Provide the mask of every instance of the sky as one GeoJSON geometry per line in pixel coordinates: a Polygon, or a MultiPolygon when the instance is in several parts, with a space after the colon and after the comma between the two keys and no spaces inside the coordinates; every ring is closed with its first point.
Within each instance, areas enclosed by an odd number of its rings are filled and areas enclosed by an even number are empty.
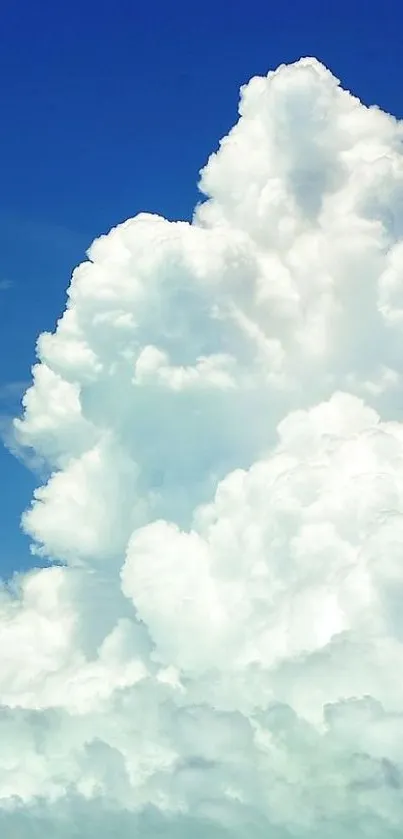
{"type": "Polygon", "coordinates": [[[397,839],[403,832],[403,685],[402,561],[403,521],[403,124],[399,85],[399,6],[388,3],[385,16],[339,4],[336,12],[307,2],[271,12],[267,5],[215,4],[201,8],[153,6],[134,12],[130,3],[113,10],[93,5],[7,9],[1,35],[4,176],[1,209],[0,342],[1,519],[0,640],[0,835],[13,837],[187,839],[397,839]]]}
{"type": "MultiPolygon", "coordinates": [[[[247,9],[241,0],[208,2],[194,6],[184,2],[133,3],[120,0],[113,4],[72,0],[67,7],[44,0],[37,5],[26,1],[4,4],[0,36],[2,185],[0,204],[0,371],[0,412],[9,415],[18,409],[19,384],[29,381],[37,335],[53,327],[64,307],[66,291],[73,267],[80,262],[94,237],[140,211],[157,212],[171,219],[190,218],[199,196],[197,186],[199,169],[235,120],[239,89],[249,78],[308,54],[319,58],[367,104],[375,103],[398,116],[403,113],[399,74],[401,51],[399,34],[403,12],[398,0],[383,5],[381,17],[378,4],[342,1],[336,4],[298,0],[285,4],[252,0],[247,9]]],[[[0,566],[3,576],[30,563],[28,544],[18,529],[21,512],[28,504],[36,479],[4,449],[0,451],[0,474],[7,487],[0,510],[1,551],[0,566]]]]}

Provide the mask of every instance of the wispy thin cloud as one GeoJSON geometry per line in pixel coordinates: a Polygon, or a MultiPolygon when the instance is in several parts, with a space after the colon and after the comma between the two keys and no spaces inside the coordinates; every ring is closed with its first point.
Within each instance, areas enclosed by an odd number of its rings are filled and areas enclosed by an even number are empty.
{"type": "Polygon", "coordinates": [[[28,381],[13,381],[0,384],[0,401],[3,405],[6,403],[15,402],[16,400],[20,400],[23,394],[29,385],[28,381]]]}
{"type": "Polygon", "coordinates": [[[8,279],[4,279],[0,280],[0,292],[6,291],[10,289],[13,285],[12,281],[8,279]]]}

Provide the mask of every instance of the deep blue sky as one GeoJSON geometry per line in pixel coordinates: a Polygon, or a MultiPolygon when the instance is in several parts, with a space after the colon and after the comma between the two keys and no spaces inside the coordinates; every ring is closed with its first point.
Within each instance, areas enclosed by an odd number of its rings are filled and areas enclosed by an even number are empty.
{"type": "MultiPolygon", "coordinates": [[[[286,0],[273,3],[268,0],[206,0],[202,2],[122,0],[112,2],[36,0],[3,0],[0,33],[1,192],[0,197],[0,414],[10,410],[12,399],[3,385],[28,380],[38,332],[52,328],[62,309],[72,267],[80,261],[92,239],[120,221],[143,210],[156,211],[170,218],[189,218],[197,196],[198,170],[235,120],[239,86],[252,76],[308,54],[320,58],[365,104],[375,103],[398,116],[403,116],[402,0],[373,1],[363,0],[286,0]]],[[[30,499],[34,481],[30,473],[5,451],[0,449],[1,502],[0,507],[0,575],[29,564],[28,543],[18,532],[20,514],[30,499]]]]}

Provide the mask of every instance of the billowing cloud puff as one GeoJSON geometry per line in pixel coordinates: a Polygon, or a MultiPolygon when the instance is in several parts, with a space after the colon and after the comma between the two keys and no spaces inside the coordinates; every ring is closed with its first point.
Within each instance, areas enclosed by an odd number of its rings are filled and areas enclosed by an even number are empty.
{"type": "Polygon", "coordinates": [[[35,552],[49,559],[49,566],[4,582],[0,594],[0,831],[17,839],[48,835],[58,839],[157,837],[211,839],[396,839],[403,831],[403,565],[403,430],[401,401],[403,365],[403,126],[391,116],[361,104],[317,61],[308,58],[251,82],[242,89],[239,121],[201,172],[201,189],[206,197],[189,225],[142,213],[95,241],[71,280],[66,309],[54,333],[39,337],[32,387],[25,393],[23,417],[15,421],[15,442],[42,461],[47,477],[22,520],[35,552]]]}

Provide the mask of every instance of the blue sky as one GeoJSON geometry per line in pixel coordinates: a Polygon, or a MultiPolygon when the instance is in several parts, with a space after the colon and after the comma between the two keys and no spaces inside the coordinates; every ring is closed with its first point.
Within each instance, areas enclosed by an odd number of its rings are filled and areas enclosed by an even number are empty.
{"type": "MultiPolygon", "coordinates": [[[[52,328],[62,309],[71,270],[81,259],[92,239],[120,221],[143,210],[158,212],[170,218],[189,218],[197,196],[198,170],[235,120],[239,86],[251,77],[306,54],[318,56],[364,103],[375,103],[398,116],[403,116],[401,37],[403,7],[400,0],[390,0],[385,4],[360,2],[298,2],[278,3],[231,0],[198,3],[138,3],[120,0],[114,4],[72,0],[67,5],[23,0],[17,4],[3,4],[0,37],[2,156],[0,219],[0,414],[8,414],[17,404],[20,382],[28,381],[38,332],[52,328]]],[[[0,574],[29,565],[28,543],[19,532],[19,517],[30,498],[36,479],[3,448],[0,452],[0,470],[2,482],[0,574]]]]}

